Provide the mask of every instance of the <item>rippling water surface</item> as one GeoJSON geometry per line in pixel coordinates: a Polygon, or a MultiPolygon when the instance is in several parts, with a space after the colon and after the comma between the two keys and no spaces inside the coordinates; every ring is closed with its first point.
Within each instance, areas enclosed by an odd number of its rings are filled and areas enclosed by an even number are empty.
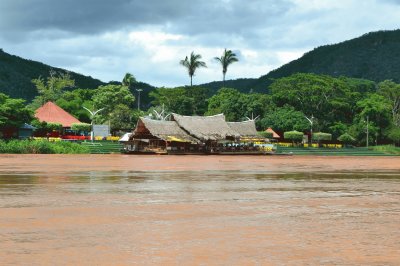
{"type": "Polygon", "coordinates": [[[2,265],[130,265],[134,264],[191,265],[358,265],[400,265],[400,173],[275,174],[263,174],[255,172],[208,171],[176,172],[93,172],[60,176],[10,175],[0,175],[0,257],[2,265]]]}

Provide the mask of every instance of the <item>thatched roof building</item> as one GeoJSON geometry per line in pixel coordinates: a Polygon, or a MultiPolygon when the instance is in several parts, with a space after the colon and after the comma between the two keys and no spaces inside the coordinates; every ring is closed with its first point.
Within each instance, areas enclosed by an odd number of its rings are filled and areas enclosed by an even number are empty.
{"type": "Polygon", "coordinates": [[[182,129],[179,126],[175,121],[166,121],[154,120],[146,118],[139,118],[136,128],[134,132],[130,137],[130,139],[141,138],[147,138],[156,137],[162,140],[167,141],[183,142],[194,143],[200,143],[197,139],[189,135],[182,129]]]}
{"type": "Polygon", "coordinates": [[[240,134],[240,138],[255,139],[263,139],[257,132],[254,120],[248,120],[250,121],[236,122],[227,122],[230,128],[240,134]]]}
{"type": "Polygon", "coordinates": [[[172,120],[176,122],[180,128],[184,129],[189,134],[194,137],[204,142],[207,141],[213,141],[224,140],[228,138],[239,138],[240,134],[234,130],[229,126],[225,120],[225,116],[222,114],[211,116],[184,116],[176,114],[172,114],[172,120]]]}

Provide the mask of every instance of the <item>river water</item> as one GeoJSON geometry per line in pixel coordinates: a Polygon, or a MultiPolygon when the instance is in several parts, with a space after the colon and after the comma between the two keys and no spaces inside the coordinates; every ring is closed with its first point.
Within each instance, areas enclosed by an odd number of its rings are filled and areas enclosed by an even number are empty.
{"type": "Polygon", "coordinates": [[[6,265],[346,265],[400,265],[400,172],[362,173],[275,173],[226,171],[92,171],[81,173],[64,171],[63,175],[49,173],[45,175],[4,173],[0,175],[0,265],[6,265]]]}

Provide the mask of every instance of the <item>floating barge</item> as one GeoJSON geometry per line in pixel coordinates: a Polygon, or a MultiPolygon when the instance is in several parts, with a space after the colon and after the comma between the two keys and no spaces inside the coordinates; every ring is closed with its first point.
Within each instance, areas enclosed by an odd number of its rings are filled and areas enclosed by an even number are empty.
{"type": "Polygon", "coordinates": [[[255,121],[251,120],[242,122],[226,122],[224,114],[220,114],[212,116],[184,116],[176,114],[171,114],[171,121],[157,120],[142,117],[138,120],[136,128],[124,144],[124,151],[128,154],[148,154],[199,155],[215,154],[218,155],[258,155],[273,154],[277,147],[264,138],[258,135],[255,125],[255,121]]]}

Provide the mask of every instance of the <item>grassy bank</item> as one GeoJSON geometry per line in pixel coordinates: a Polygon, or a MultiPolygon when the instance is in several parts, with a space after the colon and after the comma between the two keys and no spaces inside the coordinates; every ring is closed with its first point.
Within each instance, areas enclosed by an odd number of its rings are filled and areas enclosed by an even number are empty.
{"type": "Polygon", "coordinates": [[[67,142],[50,142],[46,140],[16,140],[6,141],[0,140],[0,153],[23,154],[84,154],[90,152],[88,148],[77,143],[67,142]]]}
{"type": "Polygon", "coordinates": [[[373,150],[382,152],[387,153],[389,154],[400,155],[400,148],[393,145],[383,145],[381,146],[373,146],[373,150]]]}

